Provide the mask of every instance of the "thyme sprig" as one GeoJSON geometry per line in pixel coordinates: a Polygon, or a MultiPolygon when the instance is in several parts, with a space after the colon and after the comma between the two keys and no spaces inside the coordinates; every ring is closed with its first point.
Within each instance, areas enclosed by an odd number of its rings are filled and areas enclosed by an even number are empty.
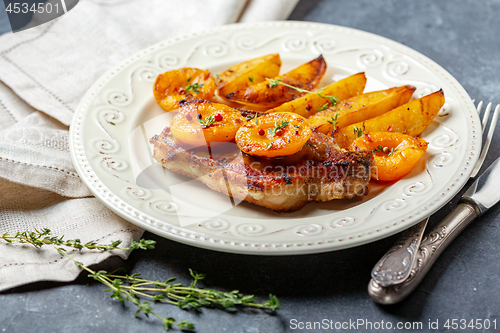
{"type": "Polygon", "coordinates": [[[377,145],[377,147],[371,151],[374,152],[379,152],[387,154],[389,156],[390,156],[396,152],[398,151],[398,149],[386,147],[380,146],[382,145],[377,145]]]}
{"type": "Polygon", "coordinates": [[[204,126],[209,126],[215,123],[216,122],[215,118],[213,114],[212,114],[203,119],[199,119],[199,122],[204,126]]]}
{"type": "Polygon", "coordinates": [[[268,300],[258,304],[254,295],[245,295],[236,290],[226,292],[197,287],[198,281],[205,279],[205,274],[199,274],[189,269],[190,274],[193,280],[189,286],[185,286],[179,283],[175,283],[176,278],[170,278],[164,281],[155,281],[142,278],[140,274],[124,275],[117,275],[103,270],[95,271],[71,257],[63,246],[80,250],[84,248],[106,251],[117,249],[126,250],[141,249],[145,250],[154,249],[156,241],[142,239],[138,242],[132,240],[130,247],[119,247],[122,241],[115,241],[108,245],[104,245],[93,242],[81,243],[80,239],[66,240],[62,237],[51,236],[49,229],[11,233],[5,233],[0,238],[9,243],[17,243],[30,244],[37,248],[47,245],[55,245],[55,249],[62,255],[73,261],[75,265],[88,272],[90,277],[110,288],[104,292],[111,292],[111,298],[119,300],[123,304],[130,302],[138,308],[135,314],[135,318],[142,314],[149,318],[150,315],[161,320],[164,330],[169,330],[175,326],[182,330],[195,330],[195,325],[186,320],[178,321],[171,317],[164,317],[156,313],[150,302],[143,300],[148,299],[154,303],[158,302],[175,305],[182,309],[201,311],[201,307],[220,307],[225,308],[250,307],[273,311],[280,309],[280,303],[276,296],[270,294],[268,300]]]}
{"type": "Polygon", "coordinates": [[[324,92],[324,88],[317,93],[319,97],[323,98],[328,100],[328,102],[318,109],[318,111],[322,111],[327,109],[331,106],[336,106],[338,101],[339,101],[339,98],[329,95],[324,96],[320,95],[324,92]]]}
{"type": "Polygon", "coordinates": [[[376,148],[375,148],[371,151],[374,153],[379,152],[383,152],[384,148],[382,145],[377,145],[376,148]]]}
{"type": "MultiPolygon", "coordinates": [[[[323,96],[324,88],[316,93],[319,97],[328,101],[329,102],[320,107],[317,111],[322,111],[327,109],[332,106],[336,106],[338,101],[339,101],[339,98],[329,95],[327,95],[323,96]]],[[[266,80],[270,83],[269,87],[273,89],[278,85],[282,85],[293,89],[302,93],[311,93],[313,92],[302,88],[301,88],[285,83],[280,79],[274,79],[266,78],[266,80]]]]}
{"type": "Polygon", "coordinates": [[[137,293],[123,286],[124,281],[118,278],[115,278],[105,270],[95,271],[84,265],[70,256],[63,248],[56,248],[61,255],[65,256],[75,263],[79,267],[89,273],[88,276],[105,285],[109,288],[104,292],[112,292],[111,298],[119,300],[123,305],[127,300],[138,307],[138,309],[135,313],[135,317],[138,317],[142,312],[147,318],[151,315],[161,320],[164,329],[167,330],[171,329],[174,325],[183,330],[195,330],[195,325],[185,320],[178,322],[172,317],[164,317],[156,313],[150,303],[145,301],[141,302],[139,297],[141,293],[137,293]]]}
{"type": "Polygon", "coordinates": [[[358,128],[358,127],[353,125],[353,132],[356,136],[358,138],[362,136],[363,135],[363,131],[362,128],[358,128]]]}
{"type": "Polygon", "coordinates": [[[336,129],[337,125],[338,114],[335,114],[335,117],[331,116],[331,118],[330,116],[331,120],[327,120],[328,123],[332,124],[334,129],[336,129]]]}
{"type": "Polygon", "coordinates": [[[195,83],[193,84],[189,84],[185,87],[185,91],[188,93],[190,91],[194,92],[195,93],[200,93],[199,89],[203,87],[204,84],[195,83]]]}
{"type": "Polygon", "coordinates": [[[253,115],[250,114],[245,117],[245,118],[247,122],[253,120],[255,120],[255,123],[258,124],[258,120],[257,119],[259,115],[256,111],[253,115]]]}
{"type": "Polygon", "coordinates": [[[269,132],[272,136],[272,137],[276,136],[276,131],[277,131],[286,127],[290,124],[289,123],[288,121],[282,121],[279,125],[275,119],[274,126],[275,124],[275,127],[270,129],[269,132]]]}
{"type": "Polygon", "coordinates": [[[64,236],[58,237],[54,236],[50,236],[50,229],[45,228],[41,230],[17,232],[15,233],[4,233],[0,238],[9,243],[13,242],[30,244],[37,248],[47,245],[65,246],[81,250],[84,248],[91,249],[95,249],[104,251],[117,249],[120,250],[128,250],[141,249],[145,250],[150,249],[154,249],[155,241],[142,239],[138,242],[132,240],[129,247],[118,247],[123,242],[120,240],[115,241],[108,245],[98,244],[92,241],[83,244],[80,239],[66,240],[65,241],[64,236]]]}

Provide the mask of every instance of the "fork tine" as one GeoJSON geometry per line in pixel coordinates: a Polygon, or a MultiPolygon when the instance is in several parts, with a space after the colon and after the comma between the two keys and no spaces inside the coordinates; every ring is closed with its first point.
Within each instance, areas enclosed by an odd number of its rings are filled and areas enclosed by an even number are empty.
{"type": "MultiPolygon", "coordinates": [[[[481,113],[483,105],[483,101],[480,101],[477,106],[476,109],[478,113],[479,117],[481,114],[481,113]]],[[[474,104],[475,102],[475,100],[471,100],[473,101],[474,104]]]]}
{"type": "MultiPolygon", "coordinates": [[[[476,177],[484,161],[490,146],[496,126],[500,112],[500,104],[496,106],[490,125],[480,156],[476,165],[471,175],[471,179],[472,178],[476,177]]],[[[491,103],[489,103],[486,109],[486,111],[483,117],[483,127],[487,123],[489,115],[491,108],[491,103]]],[[[479,109],[479,104],[478,107],[479,109]]]]}
{"type": "Polygon", "coordinates": [[[484,133],[486,125],[488,121],[489,115],[492,107],[492,103],[490,101],[487,106],[485,110],[485,112],[483,116],[482,123],[482,127],[483,133],[484,133]]]}

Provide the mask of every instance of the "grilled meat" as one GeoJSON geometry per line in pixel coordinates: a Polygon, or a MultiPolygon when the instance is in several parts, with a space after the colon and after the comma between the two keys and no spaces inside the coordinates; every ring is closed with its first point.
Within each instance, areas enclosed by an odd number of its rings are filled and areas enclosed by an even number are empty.
{"type": "Polygon", "coordinates": [[[310,139],[298,153],[290,156],[269,158],[255,157],[242,153],[234,142],[219,143],[198,147],[186,147],[176,140],[167,127],[160,135],[155,135],[150,141],[154,146],[154,158],[167,169],[201,181],[211,189],[279,212],[298,210],[311,201],[329,201],[335,199],[347,199],[365,193],[370,179],[370,167],[373,161],[372,152],[352,152],[339,149],[331,137],[320,133],[313,133],[310,139]]]}

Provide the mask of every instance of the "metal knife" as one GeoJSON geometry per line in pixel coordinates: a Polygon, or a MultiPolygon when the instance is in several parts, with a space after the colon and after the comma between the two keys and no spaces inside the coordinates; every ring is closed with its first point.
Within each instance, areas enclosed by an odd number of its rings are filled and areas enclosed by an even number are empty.
{"type": "Polygon", "coordinates": [[[402,300],[416,288],[439,256],[461,231],[465,229],[473,220],[481,215],[494,205],[500,201],[500,156],[467,190],[460,200],[456,208],[427,235],[422,241],[409,276],[404,282],[388,287],[384,287],[372,279],[368,286],[368,292],[374,301],[381,304],[393,304],[402,300]]]}

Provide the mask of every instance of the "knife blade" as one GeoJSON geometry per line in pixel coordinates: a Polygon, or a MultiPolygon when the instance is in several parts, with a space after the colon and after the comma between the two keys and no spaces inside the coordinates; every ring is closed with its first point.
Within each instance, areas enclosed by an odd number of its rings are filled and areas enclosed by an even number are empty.
{"type": "Polygon", "coordinates": [[[500,201],[500,156],[487,169],[468,189],[461,198],[456,208],[437,225],[436,225],[422,241],[408,279],[402,283],[388,287],[384,287],[372,279],[368,286],[368,292],[374,301],[381,304],[394,304],[402,300],[414,290],[422,280],[433,264],[440,255],[446,248],[456,237],[462,231],[474,220],[500,201]]]}

